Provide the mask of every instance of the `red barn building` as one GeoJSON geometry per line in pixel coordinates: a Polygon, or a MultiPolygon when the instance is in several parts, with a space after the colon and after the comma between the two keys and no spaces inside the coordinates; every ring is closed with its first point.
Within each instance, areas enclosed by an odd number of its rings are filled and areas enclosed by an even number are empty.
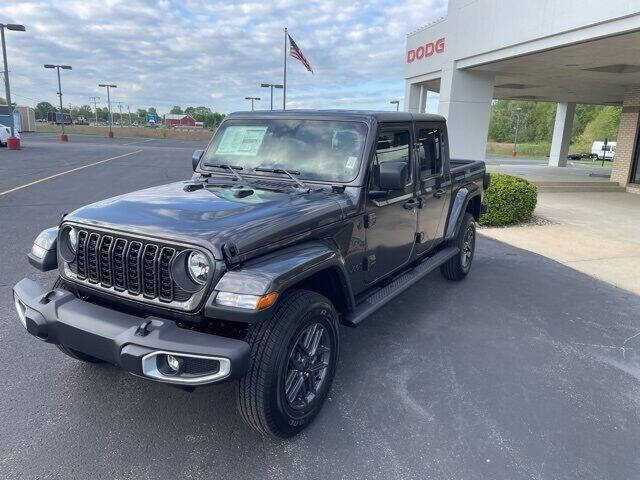
{"type": "Polygon", "coordinates": [[[182,126],[195,127],[196,122],[194,117],[190,115],[184,114],[165,114],[165,126],[170,127],[177,127],[182,126]]]}

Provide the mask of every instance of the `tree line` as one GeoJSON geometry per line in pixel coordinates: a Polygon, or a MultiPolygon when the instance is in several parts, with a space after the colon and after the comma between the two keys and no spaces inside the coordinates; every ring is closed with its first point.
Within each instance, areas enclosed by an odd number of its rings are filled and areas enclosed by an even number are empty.
{"type": "MultiPolygon", "coordinates": [[[[169,113],[183,113],[192,115],[197,122],[203,122],[204,127],[209,129],[217,127],[222,121],[225,115],[217,112],[213,112],[210,108],[205,106],[191,107],[187,107],[183,110],[178,106],[174,106],[169,113]]],[[[85,118],[87,124],[95,121],[96,115],[99,123],[107,123],[109,119],[108,107],[98,107],[94,110],[90,105],[81,105],[68,108],[63,107],[62,112],[70,115],[75,122],[85,118]]],[[[162,116],[159,115],[155,107],[143,108],[139,108],[130,112],[123,108],[121,118],[119,109],[112,104],[113,121],[117,124],[121,123],[125,125],[132,123],[146,123],[147,115],[155,115],[158,122],[162,122],[162,116]]],[[[47,119],[49,112],[56,112],[60,109],[55,107],[50,103],[43,101],[38,103],[34,109],[36,119],[47,119]]]]}
{"type": "MultiPolygon", "coordinates": [[[[495,100],[492,105],[488,137],[489,142],[510,143],[514,141],[517,118],[519,113],[518,143],[550,144],[552,139],[557,104],[549,102],[515,101],[511,100],[495,100]]],[[[577,152],[590,151],[593,141],[607,139],[616,141],[620,119],[621,107],[583,104],[577,104],[572,133],[572,150],[577,152]]]]}

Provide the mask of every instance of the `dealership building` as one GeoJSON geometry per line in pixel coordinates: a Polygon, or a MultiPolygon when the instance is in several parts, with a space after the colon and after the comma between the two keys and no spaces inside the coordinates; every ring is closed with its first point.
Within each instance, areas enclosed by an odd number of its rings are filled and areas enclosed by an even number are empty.
{"type": "Polygon", "coordinates": [[[640,3],[627,0],[552,0],[543,2],[518,0],[449,0],[447,17],[408,35],[405,56],[405,111],[425,112],[428,91],[439,93],[438,112],[447,117],[452,157],[484,160],[492,99],[507,99],[557,102],[557,106],[549,164],[553,166],[566,166],[576,104],[581,103],[623,106],[611,179],[631,191],[640,193],[640,143],[639,139],[640,109],[640,3]]]}

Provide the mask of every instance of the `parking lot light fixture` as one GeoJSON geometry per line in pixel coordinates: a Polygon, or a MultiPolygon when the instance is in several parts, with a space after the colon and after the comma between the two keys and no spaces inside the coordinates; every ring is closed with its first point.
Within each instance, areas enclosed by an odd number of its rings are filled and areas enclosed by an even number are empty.
{"type": "Polygon", "coordinates": [[[261,83],[261,87],[264,88],[270,88],[270,110],[273,110],[273,90],[274,88],[278,89],[282,89],[284,85],[280,84],[266,83],[261,83]]]}
{"type": "Polygon", "coordinates": [[[11,96],[9,78],[9,74],[6,50],[5,37],[4,31],[5,29],[12,31],[25,31],[24,25],[16,24],[0,24],[0,31],[4,68],[4,74],[5,92],[9,115],[9,125],[11,132],[10,136],[7,140],[7,147],[10,149],[16,150],[20,149],[20,140],[15,137],[15,129],[11,96]]]}
{"type": "Polygon", "coordinates": [[[520,115],[522,108],[518,107],[515,109],[516,115],[515,133],[514,138],[514,146],[512,152],[512,157],[516,158],[517,154],[517,143],[518,133],[520,121],[520,115]]]}
{"type": "Polygon", "coordinates": [[[389,104],[395,104],[396,106],[396,112],[400,111],[399,110],[399,100],[393,100],[389,102],[391,103],[389,104]]]}
{"type": "Polygon", "coordinates": [[[64,129],[65,121],[63,111],[62,92],[61,88],[61,84],[60,69],[69,70],[73,68],[68,65],[63,65],[45,64],[43,68],[50,69],[56,69],[57,73],[58,85],[58,92],[60,107],[60,116],[61,130],[60,141],[68,142],[68,137],[65,133],[65,127],[64,129]]]}
{"type": "Polygon", "coordinates": [[[244,98],[247,100],[251,100],[251,111],[254,111],[254,101],[259,101],[262,99],[259,97],[253,97],[249,96],[244,98]]]}
{"type": "Polygon", "coordinates": [[[104,88],[106,88],[107,92],[108,107],[109,119],[109,131],[108,136],[109,138],[113,138],[114,136],[112,128],[113,126],[113,118],[111,109],[110,98],[110,89],[113,88],[117,88],[117,85],[113,84],[100,84],[97,86],[104,88]]]}

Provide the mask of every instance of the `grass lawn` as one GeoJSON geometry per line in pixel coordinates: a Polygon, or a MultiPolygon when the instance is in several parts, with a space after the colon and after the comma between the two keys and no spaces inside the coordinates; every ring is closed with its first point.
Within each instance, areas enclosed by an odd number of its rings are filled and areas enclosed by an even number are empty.
{"type": "MultiPolygon", "coordinates": [[[[518,156],[525,157],[548,157],[550,150],[550,143],[523,143],[517,145],[517,150],[518,156]]],[[[487,142],[486,154],[496,156],[511,156],[513,149],[513,143],[509,143],[487,142]]]]}

